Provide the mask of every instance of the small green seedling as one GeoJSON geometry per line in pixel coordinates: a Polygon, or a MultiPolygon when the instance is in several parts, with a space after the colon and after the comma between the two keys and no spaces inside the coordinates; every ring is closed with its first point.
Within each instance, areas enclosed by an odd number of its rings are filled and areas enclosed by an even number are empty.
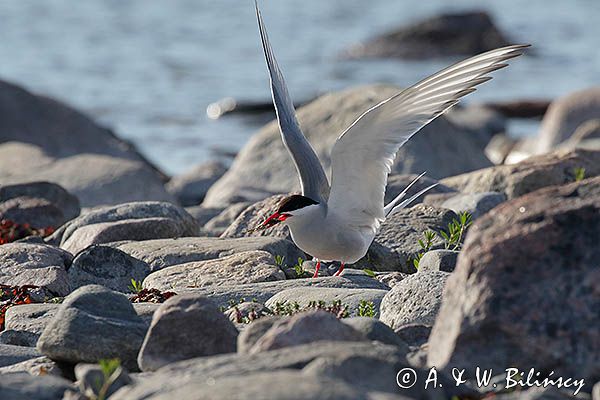
{"type": "Polygon", "coordinates": [[[424,254],[430,250],[432,246],[435,236],[435,232],[431,231],[432,230],[428,230],[423,233],[423,239],[418,239],[418,243],[422,250],[417,255],[413,260],[413,266],[418,270],[420,261],[424,254]]]}
{"type": "Polygon", "coordinates": [[[128,288],[131,292],[136,294],[141,292],[143,290],[142,283],[141,281],[136,281],[136,280],[132,278],[131,280],[131,284],[128,287],[128,288]]]}
{"type": "Polygon", "coordinates": [[[300,256],[296,265],[294,265],[294,269],[298,277],[303,277],[305,274],[305,270],[303,266],[303,263],[304,261],[300,256]]]}
{"type": "Polygon", "coordinates": [[[113,359],[104,359],[99,361],[99,365],[102,373],[102,381],[97,381],[95,391],[92,387],[86,390],[85,395],[92,400],[106,400],[108,391],[113,383],[115,382],[122,372],[121,361],[117,358],[113,359]]]}
{"type": "Polygon", "coordinates": [[[375,272],[369,269],[363,269],[364,273],[368,276],[374,278],[376,276],[375,272]]]}
{"type": "Polygon", "coordinates": [[[574,169],[574,178],[576,182],[578,182],[584,179],[585,179],[585,172],[586,172],[585,168],[581,167],[578,167],[574,169]]]}
{"type": "Polygon", "coordinates": [[[274,256],[276,266],[279,266],[277,267],[282,268],[284,263],[285,257],[280,255],[275,255],[275,258],[274,256]]]}
{"type": "Polygon", "coordinates": [[[373,302],[371,301],[362,300],[359,302],[358,311],[358,316],[365,317],[375,317],[376,312],[375,311],[375,306],[373,302]]]}
{"type": "Polygon", "coordinates": [[[439,233],[445,241],[445,248],[451,250],[459,250],[462,245],[463,238],[465,233],[468,228],[472,223],[472,215],[467,211],[459,213],[459,219],[453,219],[448,225],[447,231],[440,231],[439,233]]]}

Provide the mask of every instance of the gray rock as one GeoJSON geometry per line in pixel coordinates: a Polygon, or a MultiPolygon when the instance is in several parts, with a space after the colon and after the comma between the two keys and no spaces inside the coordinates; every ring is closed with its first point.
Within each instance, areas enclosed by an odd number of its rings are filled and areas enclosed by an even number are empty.
{"type": "Polygon", "coordinates": [[[268,252],[273,256],[280,255],[289,259],[305,258],[306,256],[291,242],[280,238],[257,237],[222,239],[205,237],[151,240],[116,244],[114,246],[128,254],[149,264],[152,271],[156,271],[174,265],[198,261],[211,260],[242,252],[260,250],[268,252]]]}
{"type": "Polygon", "coordinates": [[[591,380],[600,377],[600,331],[589,328],[600,324],[600,300],[597,283],[600,276],[600,200],[600,176],[567,185],[545,188],[502,204],[473,224],[458,260],[456,269],[448,280],[441,309],[429,340],[430,350],[427,362],[440,368],[470,368],[474,366],[504,370],[508,365],[527,371],[534,365],[537,370],[555,371],[556,376],[570,376],[591,380]],[[523,298],[533,307],[523,307],[523,298]]]}
{"type": "Polygon", "coordinates": [[[54,317],[58,308],[58,304],[36,304],[34,303],[15,306],[8,308],[5,315],[5,330],[0,333],[0,342],[8,344],[35,347],[38,339],[45,327],[54,317]]]}
{"type": "Polygon", "coordinates": [[[393,272],[385,273],[387,272],[383,272],[381,273],[376,275],[374,278],[391,288],[392,287],[401,281],[408,276],[409,276],[409,274],[400,272],[393,272]]]}
{"type": "Polygon", "coordinates": [[[455,268],[459,252],[457,251],[440,249],[441,250],[431,250],[425,253],[419,262],[418,272],[431,271],[437,271],[452,272],[455,268]]]}
{"type": "MultiPolygon", "coordinates": [[[[407,273],[417,272],[411,260],[422,250],[418,242],[422,238],[425,231],[430,230],[437,232],[447,229],[448,224],[457,217],[455,213],[449,210],[420,204],[414,207],[398,211],[386,220],[383,224],[366,256],[366,260],[360,261],[359,266],[363,261],[369,269],[389,271],[394,270],[407,273]]],[[[436,235],[431,249],[442,248],[443,240],[436,235]]]]}
{"type": "MultiPolygon", "coordinates": [[[[216,207],[239,201],[239,193],[253,188],[260,191],[257,200],[268,197],[268,193],[286,193],[300,191],[296,170],[282,143],[277,122],[272,122],[259,131],[238,154],[231,167],[224,176],[213,185],[207,194],[203,204],[209,207],[216,207]]],[[[420,173],[424,171],[431,171],[434,179],[492,165],[483,152],[472,139],[472,132],[455,123],[451,123],[443,116],[426,126],[399,151],[392,172],[398,174],[420,173]],[[447,151],[451,148],[455,157],[438,157],[434,155],[447,151]]],[[[344,130],[362,113],[377,103],[399,92],[397,87],[377,85],[350,89],[342,92],[326,94],[298,110],[298,118],[305,134],[322,162],[325,172],[330,170],[330,151],[340,133],[344,130]]]]}
{"type": "Polygon", "coordinates": [[[26,197],[16,197],[0,203],[0,220],[9,220],[19,224],[28,224],[35,228],[57,227],[63,224],[66,220],[61,210],[57,207],[45,199],[26,197]]]}
{"type": "Polygon", "coordinates": [[[576,390],[577,386],[573,386],[568,389],[560,389],[550,386],[545,388],[541,387],[534,387],[524,390],[520,390],[510,393],[506,393],[494,396],[494,399],[501,400],[561,400],[584,399],[590,399],[585,394],[581,393],[577,397],[573,396],[574,391],[576,390]]]}
{"type": "Polygon", "coordinates": [[[161,305],[155,313],[138,358],[139,367],[144,371],[153,371],[165,365],[178,361],[201,356],[206,356],[223,353],[235,352],[238,332],[234,325],[223,314],[211,300],[202,296],[188,295],[179,295],[171,298],[161,305]]]}
{"type": "Polygon", "coordinates": [[[252,301],[244,301],[237,304],[224,311],[224,313],[228,318],[231,321],[235,324],[243,323],[243,319],[249,319],[259,317],[268,315],[270,311],[264,304],[252,301]]]}
{"type": "Polygon", "coordinates": [[[126,296],[97,285],[89,285],[77,289],[64,300],[54,318],[45,328],[37,343],[37,347],[39,351],[53,360],[71,363],[86,362],[94,363],[107,358],[119,358],[127,369],[136,369],[136,357],[146,332],[146,326],[142,320],[137,314],[126,296]]]}
{"type": "MultiPolygon", "coordinates": [[[[168,219],[172,221],[178,226],[182,236],[193,236],[197,234],[198,230],[198,225],[194,218],[190,215],[182,208],[173,204],[164,202],[136,202],[121,204],[109,207],[103,207],[92,210],[71,221],[56,231],[47,241],[63,246],[71,240],[71,236],[78,230],[89,225],[127,220],[168,219]]],[[[131,239],[136,240],[136,237],[147,237],[148,233],[143,233],[144,223],[137,227],[133,225],[131,230],[126,228],[122,232],[116,231],[108,232],[111,236],[105,239],[115,241],[126,239],[131,239]],[[132,234],[131,238],[125,237],[132,234]]]]}
{"type": "Polygon", "coordinates": [[[590,151],[578,149],[573,151],[558,151],[548,154],[529,158],[516,164],[506,165],[501,165],[443,179],[442,183],[464,193],[477,193],[494,191],[504,193],[509,200],[544,187],[574,182],[575,168],[585,168],[587,177],[595,176],[600,174],[600,151],[590,151]]]}
{"type": "Polygon", "coordinates": [[[550,151],[559,144],[569,139],[580,125],[589,120],[598,118],[600,114],[600,86],[587,89],[571,93],[552,102],[542,121],[539,133],[536,139],[532,150],[536,154],[541,154],[550,151]]]}
{"type": "Polygon", "coordinates": [[[323,311],[317,310],[299,313],[287,318],[282,318],[276,321],[256,342],[248,352],[251,354],[277,349],[325,340],[346,341],[359,341],[366,340],[365,336],[348,325],[341,323],[333,314],[323,311]]]}
{"type": "Polygon", "coordinates": [[[201,205],[197,206],[187,207],[185,209],[197,222],[200,227],[202,227],[209,221],[214,218],[222,212],[225,209],[221,207],[205,207],[201,205]]]}
{"type": "Polygon", "coordinates": [[[50,375],[42,376],[33,376],[24,372],[1,375],[0,380],[0,398],[3,400],[61,400],[66,391],[72,389],[71,383],[65,379],[50,375]]]}
{"type": "Polygon", "coordinates": [[[282,225],[277,226],[271,229],[250,232],[248,231],[258,227],[271,215],[276,212],[281,202],[287,195],[281,195],[272,196],[258,202],[252,204],[245,208],[221,235],[222,238],[233,237],[262,236],[268,236],[279,237],[291,240],[291,236],[287,227],[282,225]]]}
{"type": "Polygon", "coordinates": [[[153,316],[154,312],[157,310],[160,305],[155,303],[132,303],[133,306],[137,314],[148,327],[150,326],[153,316]]]}
{"type": "Polygon", "coordinates": [[[490,50],[510,44],[503,33],[495,26],[490,16],[484,12],[477,11],[473,12],[441,14],[385,34],[376,37],[365,42],[353,46],[342,54],[347,58],[395,58],[422,59],[442,57],[475,55],[490,50]]]}
{"type": "MultiPolygon", "coordinates": [[[[419,176],[416,174],[391,174],[388,178],[385,194],[384,203],[387,204],[399,195],[412,181],[419,176]]],[[[426,176],[422,176],[409,190],[404,198],[408,198],[420,191],[438,182],[437,181],[426,176]]],[[[423,202],[424,197],[428,194],[451,193],[455,193],[455,190],[444,185],[438,183],[438,185],[428,191],[427,193],[420,196],[411,203],[410,206],[423,202]]]]}
{"type": "Polygon", "coordinates": [[[166,185],[167,190],[178,199],[179,203],[185,206],[193,206],[201,203],[210,187],[215,182],[227,171],[226,166],[217,161],[211,161],[206,163],[195,166],[190,170],[180,175],[173,177],[166,185]]]}
{"type": "Polygon", "coordinates": [[[5,344],[0,344],[0,367],[3,367],[18,363],[29,359],[36,358],[40,356],[39,352],[34,349],[30,347],[9,345],[5,344]]]}
{"type": "Polygon", "coordinates": [[[277,293],[287,289],[301,287],[321,288],[376,289],[390,290],[387,285],[365,275],[350,275],[339,277],[326,277],[286,280],[237,285],[209,286],[201,288],[181,288],[178,293],[192,293],[204,295],[210,298],[220,306],[228,306],[230,301],[238,301],[241,299],[254,299],[259,302],[264,302],[277,293]]]}
{"type": "Polygon", "coordinates": [[[506,197],[503,193],[493,192],[487,192],[483,193],[473,193],[459,194],[448,199],[442,203],[441,207],[450,209],[457,213],[463,212],[465,211],[470,213],[473,219],[478,218],[499,204],[506,201],[506,197]]]}
{"type": "MultiPolygon", "coordinates": [[[[142,261],[132,257],[118,249],[112,247],[100,245],[94,245],[85,249],[77,255],[68,271],[69,278],[72,290],[90,284],[98,284],[113,290],[127,293],[130,291],[131,279],[138,281],[143,281],[146,276],[150,273],[150,269],[149,265],[142,261]]],[[[75,232],[79,232],[88,227],[93,225],[89,225],[75,232]]]]}
{"type": "Polygon", "coordinates": [[[441,271],[432,271],[410,275],[392,288],[382,301],[380,309],[381,315],[380,320],[395,330],[406,324],[413,324],[418,323],[428,325],[433,325],[442,301],[442,294],[446,280],[449,274],[441,271]]]}
{"type": "MultiPolygon", "coordinates": [[[[74,373],[81,393],[91,395],[98,396],[103,384],[105,381],[104,373],[98,364],[90,364],[80,363],[75,366],[74,373]]],[[[120,367],[120,371],[108,388],[104,393],[105,398],[109,397],[122,387],[132,383],[132,380],[126,371],[120,367]]]]}
{"type": "Polygon", "coordinates": [[[18,243],[10,243],[0,246],[0,283],[7,285],[30,285],[43,286],[56,295],[61,296],[67,295],[70,291],[70,289],[66,270],[72,261],[72,256],[67,252],[58,248],[48,245],[40,244],[18,243]]]}
{"type": "Polygon", "coordinates": [[[0,202],[4,202],[10,199],[21,197],[25,197],[39,199],[44,199],[59,209],[66,220],[70,220],[78,216],[80,212],[79,200],[59,185],[49,182],[41,182],[30,182],[21,184],[5,185],[0,185],[0,202]]]}
{"type": "Polygon", "coordinates": [[[279,321],[283,317],[277,316],[267,316],[251,322],[240,333],[237,338],[237,351],[241,354],[248,354],[252,348],[256,343],[273,325],[279,321]]]}
{"type": "Polygon", "coordinates": [[[173,220],[168,218],[146,218],[142,219],[129,219],[111,222],[97,223],[84,226],[76,230],[60,247],[74,254],[79,252],[92,245],[116,242],[124,240],[146,240],[178,237],[182,236],[182,226],[173,220]]]}
{"type": "Polygon", "coordinates": [[[44,356],[32,358],[13,364],[4,367],[0,367],[0,375],[25,372],[35,376],[48,375],[61,376],[62,372],[56,363],[44,356]]]}
{"type": "Polygon", "coordinates": [[[285,279],[285,274],[275,263],[273,256],[266,251],[258,250],[238,253],[212,260],[196,261],[174,265],[157,271],[147,276],[143,283],[144,287],[162,290],[175,290],[179,287],[201,287],[213,285],[231,285],[283,280],[285,279]]]}
{"type": "Polygon", "coordinates": [[[209,232],[215,236],[221,236],[236,219],[243,211],[254,203],[248,202],[237,202],[227,207],[220,213],[216,216],[207,222],[204,228],[207,232],[209,232]]]}
{"type": "Polygon", "coordinates": [[[342,322],[350,326],[362,334],[368,339],[378,341],[385,344],[393,345],[408,353],[409,351],[406,343],[389,327],[377,319],[369,317],[353,317],[342,319],[342,322]]]}
{"type": "Polygon", "coordinates": [[[432,327],[431,324],[415,323],[410,323],[402,325],[395,330],[396,334],[405,342],[412,347],[424,345],[427,342],[431,332],[432,327]]]}
{"type": "Polygon", "coordinates": [[[485,151],[486,156],[496,165],[504,164],[507,157],[511,152],[518,140],[511,137],[504,133],[499,133],[494,135],[486,146],[485,151]]]}
{"type": "Polygon", "coordinates": [[[297,302],[302,308],[308,306],[310,302],[324,301],[326,305],[330,305],[335,301],[341,301],[342,304],[348,306],[348,312],[353,316],[358,315],[359,307],[361,301],[372,302],[374,306],[375,316],[379,316],[379,308],[382,300],[388,291],[380,289],[366,289],[330,288],[308,287],[298,287],[284,290],[271,297],[265,304],[269,309],[275,309],[275,305],[278,303],[284,304],[297,302]]]}

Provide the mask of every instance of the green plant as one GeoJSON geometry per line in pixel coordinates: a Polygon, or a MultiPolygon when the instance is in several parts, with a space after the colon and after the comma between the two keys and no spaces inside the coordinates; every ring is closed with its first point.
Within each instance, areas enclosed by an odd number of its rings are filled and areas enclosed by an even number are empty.
{"type": "Polygon", "coordinates": [[[423,239],[418,239],[418,243],[422,251],[419,252],[413,260],[413,266],[418,270],[420,261],[424,254],[430,250],[432,246],[435,236],[435,232],[431,231],[432,230],[428,230],[423,233],[423,239]]]}
{"type": "Polygon", "coordinates": [[[375,306],[373,302],[372,301],[360,300],[358,308],[358,316],[365,317],[375,317],[376,312],[375,311],[375,306]]]}
{"type": "Polygon", "coordinates": [[[439,231],[440,236],[444,239],[445,243],[445,248],[451,250],[459,250],[462,245],[462,241],[465,233],[468,228],[472,223],[472,215],[468,212],[465,211],[458,214],[459,219],[453,219],[448,225],[447,231],[439,231]]]}
{"type": "Polygon", "coordinates": [[[585,172],[586,172],[585,168],[581,167],[577,167],[575,168],[574,169],[574,178],[576,182],[578,182],[584,179],[585,179],[585,172]]]}
{"type": "Polygon", "coordinates": [[[290,316],[302,312],[310,310],[322,310],[333,314],[338,318],[345,318],[349,316],[348,306],[344,304],[339,300],[333,301],[329,306],[324,300],[311,300],[306,306],[302,307],[296,302],[276,302],[272,310],[273,315],[277,315],[290,316]]]}
{"type": "Polygon", "coordinates": [[[99,361],[99,366],[102,373],[102,381],[96,382],[96,391],[92,388],[86,389],[85,395],[92,400],[104,400],[107,398],[107,394],[110,387],[117,379],[121,375],[122,371],[121,363],[119,359],[115,358],[113,359],[104,359],[99,361]]]}
{"type": "Polygon", "coordinates": [[[305,270],[303,266],[303,263],[304,261],[300,256],[296,265],[294,265],[294,269],[298,277],[302,277],[304,276],[306,271],[305,270]]]}
{"type": "Polygon", "coordinates": [[[275,255],[274,257],[276,266],[277,266],[282,269],[285,258],[285,257],[280,255],[275,255]]]}
{"type": "Polygon", "coordinates": [[[369,269],[363,269],[364,273],[368,276],[374,278],[376,276],[375,272],[369,269]]]}
{"type": "Polygon", "coordinates": [[[142,283],[141,281],[137,281],[133,278],[131,278],[131,283],[132,284],[128,285],[128,289],[133,293],[137,294],[141,292],[143,290],[142,283]]]}

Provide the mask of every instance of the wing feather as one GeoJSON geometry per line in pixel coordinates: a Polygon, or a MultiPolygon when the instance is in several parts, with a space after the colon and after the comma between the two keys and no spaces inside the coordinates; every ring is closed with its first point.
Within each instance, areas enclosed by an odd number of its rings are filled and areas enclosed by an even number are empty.
{"type": "Polygon", "coordinates": [[[506,61],[522,54],[523,50],[528,45],[514,45],[490,51],[455,64],[419,82],[413,86],[383,101],[365,112],[345,131],[341,134],[332,150],[332,182],[328,204],[329,210],[347,222],[350,227],[376,232],[381,222],[385,219],[384,204],[384,194],[388,176],[399,148],[413,135],[423,127],[458,102],[460,98],[476,90],[474,87],[491,79],[487,74],[507,66],[506,61]]]}

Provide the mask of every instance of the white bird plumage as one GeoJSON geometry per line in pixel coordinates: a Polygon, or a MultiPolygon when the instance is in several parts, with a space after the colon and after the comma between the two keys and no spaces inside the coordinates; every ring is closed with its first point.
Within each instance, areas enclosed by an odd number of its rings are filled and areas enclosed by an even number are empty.
{"type": "Polygon", "coordinates": [[[303,195],[320,203],[310,206],[300,217],[305,220],[299,223],[300,213],[286,221],[294,239],[301,249],[319,259],[347,262],[354,262],[364,255],[385,217],[405,206],[431,187],[427,188],[408,199],[400,202],[407,190],[402,193],[388,205],[384,207],[384,197],[387,179],[399,148],[423,127],[457,103],[460,98],[476,90],[474,87],[491,79],[487,74],[507,66],[506,61],[522,54],[523,50],[528,45],[515,45],[493,50],[454,64],[383,101],[366,111],[339,136],[331,152],[331,187],[328,181],[318,157],[302,133],[282,74],[273,53],[258,6],[255,1],[259,29],[265,56],[270,75],[272,95],[283,141],[291,155],[299,175],[303,195]],[[331,242],[332,226],[338,231],[346,232],[345,236],[331,242]],[[358,234],[362,239],[360,252],[352,251],[351,258],[343,255],[359,244],[358,234]],[[326,251],[323,244],[339,247],[339,251],[326,251]],[[339,242],[350,238],[347,246],[339,242]]]}

